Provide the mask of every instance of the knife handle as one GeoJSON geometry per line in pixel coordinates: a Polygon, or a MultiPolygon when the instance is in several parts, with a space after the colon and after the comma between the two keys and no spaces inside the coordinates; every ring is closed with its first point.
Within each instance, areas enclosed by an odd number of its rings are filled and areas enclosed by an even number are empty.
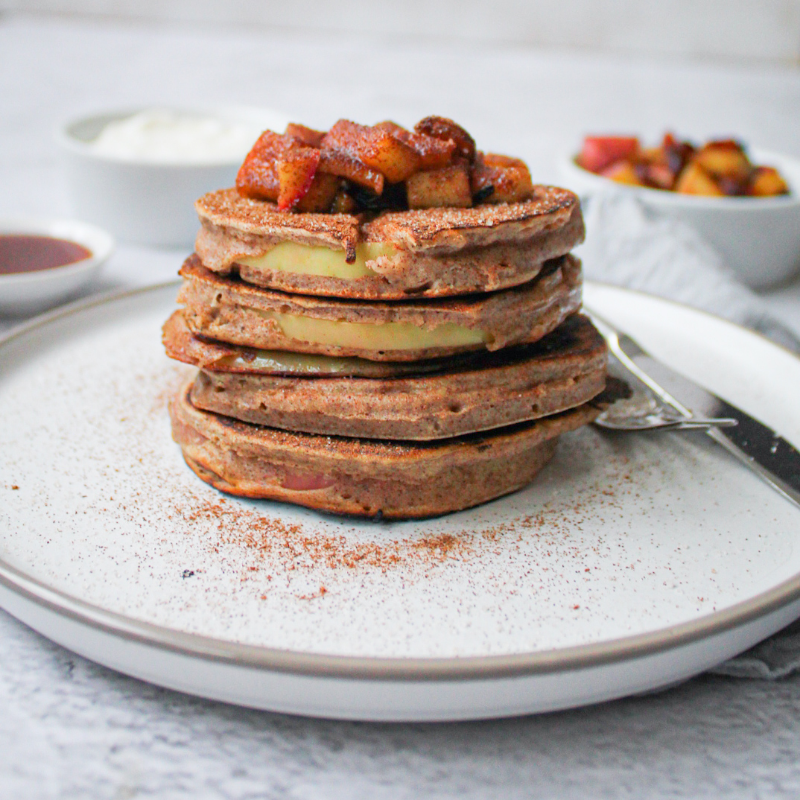
{"type": "MultiPolygon", "coordinates": [[[[773,457],[769,468],[760,462],[765,460],[755,452],[747,438],[746,429],[742,432],[740,424],[731,429],[723,430],[716,427],[708,427],[704,432],[738,460],[749,468],[787,500],[800,508],[800,453],[788,442],[776,433],[772,432],[770,453],[773,457]]],[[[664,402],[688,420],[693,414],[635,364],[632,357],[649,355],[629,336],[618,332],[614,327],[593,311],[591,316],[596,326],[607,342],[610,352],[639,380],[664,402]]],[[[724,412],[726,407],[736,412],[728,414],[741,422],[743,418],[748,420],[750,425],[768,431],[763,424],[717,398],[724,412]]]]}

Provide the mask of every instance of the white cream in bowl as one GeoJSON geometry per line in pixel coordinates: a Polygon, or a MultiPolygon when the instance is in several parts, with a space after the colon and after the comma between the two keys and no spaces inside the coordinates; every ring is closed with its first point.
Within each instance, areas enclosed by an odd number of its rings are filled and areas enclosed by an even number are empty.
{"type": "Polygon", "coordinates": [[[253,108],[183,109],[150,108],[92,115],[69,121],[57,131],[57,141],[61,150],[68,186],[76,215],[108,229],[122,240],[139,244],[188,248],[192,246],[199,226],[194,207],[195,200],[206,192],[233,185],[239,167],[263,129],[283,130],[290,119],[279,112],[253,108]]]}
{"type": "Polygon", "coordinates": [[[90,144],[91,150],[97,155],[133,161],[173,164],[204,164],[225,163],[242,160],[262,131],[261,127],[251,122],[197,113],[155,108],[142,111],[127,117],[108,122],[90,144]]]}

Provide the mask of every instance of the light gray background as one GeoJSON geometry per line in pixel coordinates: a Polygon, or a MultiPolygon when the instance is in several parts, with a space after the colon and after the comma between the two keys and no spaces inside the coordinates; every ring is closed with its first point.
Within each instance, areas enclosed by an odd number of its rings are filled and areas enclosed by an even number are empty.
{"type": "Polygon", "coordinates": [[[401,36],[431,41],[459,40],[476,42],[511,43],[526,46],[568,47],[626,53],[663,54],[694,58],[755,59],[791,62],[800,60],[800,0],[555,0],[404,0],[395,3],[384,0],[288,0],[90,0],[0,0],[0,9],[87,16],[260,29],[294,29],[401,36]]]}

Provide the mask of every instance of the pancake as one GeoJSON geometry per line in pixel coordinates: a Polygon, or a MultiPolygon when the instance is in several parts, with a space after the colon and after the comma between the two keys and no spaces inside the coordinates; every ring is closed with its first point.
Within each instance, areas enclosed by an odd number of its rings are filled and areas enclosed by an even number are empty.
{"type": "Polygon", "coordinates": [[[267,350],[230,344],[194,335],[186,325],[183,309],[174,312],[163,326],[162,339],[167,354],[170,358],[205,369],[218,372],[305,377],[352,377],[385,378],[406,375],[416,375],[452,369],[463,363],[471,363],[481,358],[483,354],[473,352],[417,362],[379,362],[353,357],[337,357],[277,350],[267,350]]]}
{"type": "Polygon", "coordinates": [[[438,297],[494,291],[528,282],[537,275],[546,261],[564,255],[583,240],[584,228],[578,198],[566,190],[537,185],[532,199],[520,203],[485,205],[472,208],[438,208],[384,212],[376,216],[337,214],[288,214],[279,212],[273,203],[243,198],[233,188],[207,194],[195,204],[202,224],[196,242],[197,255],[206,268],[221,275],[236,274],[247,283],[288,292],[365,300],[389,300],[413,297],[438,297]]]}
{"type": "Polygon", "coordinates": [[[187,385],[171,404],[173,438],[181,447],[186,462],[201,479],[224,492],[247,497],[284,501],[327,512],[398,519],[434,516],[474,506],[516,490],[528,484],[553,455],[558,435],[590,422],[600,411],[589,405],[521,425],[434,443],[417,443],[320,436],[256,426],[197,409],[190,402],[191,383],[187,385]]]}
{"type": "MultiPolygon", "coordinates": [[[[191,402],[195,407],[254,424],[309,433],[377,439],[397,439],[419,441],[447,438],[528,421],[581,405],[598,395],[605,386],[606,345],[587,318],[575,315],[537,344],[505,350],[499,354],[477,356],[446,368],[447,361],[432,373],[378,378],[370,377],[259,374],[202,369],[191,388],[191,402]]],[[[220,347],[214,344],[198,342],[195,349],[220,347]]]]}
{"type": "Polygon", "coordinates": [[[580,262],[570,255],[548,262],[538,277],[527,284],[495,293],[437,300],[418,300],[392,303],[351,301],[295,295],[254,287],[235,278],[219,276],[204,268],[196,256],[189,257],[180,272],[185,279],[177,300],[184,305],[185,323],[194,334],[219,341],[256,348],[361,358],[376,361],[417,361],[484,349],[493,351],[513,345],[538,341],[579,308],[581,299],[580,262]]]}
{"type": "Polygon", "coordinates": [[[173,436],[190,468],[209,485],[235,495],[289,502],[326,512],[398,519],[434,516],[478,505],[526,486],[553,455],[559,435],[594,420],[605,402],[606,345],[587,318],[579,315],[582,284],[580,262],[569,253],[585,237],[579,199],[567,189],[533,185],[528,168],[520,159],[478,151],[471,136],[452,120],[428,116],[411,131],[389,122],[367,127],[341,119],[327,133],[292,123],[284,135],[265,130],[246,158],[234,188],[210,192],[195,203],[201,225],[193,254],[184,262],[178,310],[165,324],[162,338],[169,357],[198,367],[198,373],[175,397],[170,408],[173,436]]]}

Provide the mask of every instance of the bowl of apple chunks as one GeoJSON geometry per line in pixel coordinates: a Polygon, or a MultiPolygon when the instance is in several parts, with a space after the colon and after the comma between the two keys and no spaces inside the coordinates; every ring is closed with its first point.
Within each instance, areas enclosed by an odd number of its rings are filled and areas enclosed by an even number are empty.
{"type": "Polygon", "coordinates": [[[581,151],[575,159],[579,167],[619,183],[675,192],[682,194],[716,197],[769,197],[789,194],[789,186],[780,171],[773,166],[761,166],[752,164],[743,145],[734,139],[711,140],[698,148],[687,140],[680,140],[670,133],[666,133],[660,146],[643,149],[637,137],[586,137],[581,151]]]}
{"type": "Polygon", "coordinates": [[[634,197],[645,209],[676,218],[690,225],[715,248],[729,267],[751,288],[761,289],[783,283],[800,269],[800,161],[789,156],[753,148],[749,150],[732,140],[715,140],[698,147],[667,134],[659,147],[643,148],[635,136],[587,136],[579,154],[565,154],[558,163],[562,183],[585,199],[601,193],[615,193],[634,197]]]}
{"type": "Polygon", "coordinates": [[[446,207],[466,208],[485,203],[512,203],[530,199],[533,193],[531,175],[521,159],[478,151],[470,134],[450,119],[432,116],[422,120],[410,131],[389,120],[367,127],[342,118],[327,131],[318,131],[296,123],[290,123],[282,134],[267,130],[263,132],[242,164],[236,179],[237,190],[244,197],[276,203],[279,211],[309,213],[349,213],[446,207]]]}

